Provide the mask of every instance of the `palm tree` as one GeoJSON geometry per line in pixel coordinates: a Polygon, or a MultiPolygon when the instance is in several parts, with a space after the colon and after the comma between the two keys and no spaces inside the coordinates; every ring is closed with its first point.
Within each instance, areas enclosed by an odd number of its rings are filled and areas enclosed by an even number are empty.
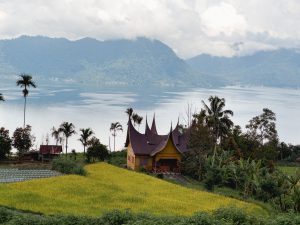
{"type": "Polygon", "coordinates": [[[83,144],[84,150],[84,155],[85,153],[85,149],[88,143],[89,139],[94,133],[90,128],[85,129],[81,128],[83,129],[80,129],[81,133],[79,141],[83,144]]]}
{"type": "Polygon", "coordinates": [[[144,117],[138,116],[136,120],[136,122],[138,126],[138,131],[142,122],[143,118],[144,117]]]}
{"type": "Polygon", "coordinates": [[[132,114],[132,119],[135,127],[136,123],[137,124],[139,117],[139,115],[135,113],[132,114]]]}
{"type": "Polygon", "coordinates": [[[204,106],[205,120],[207,126],[211,128],[214,138],[215,144],[214,151],[214,155],[215,157],[217,143],[219,138],[221,138],[227,135],[230,129],[233,125],[233,123],[229,117],[229,116],[233,116],[233,111],[229,110],[223,110],[225,106],[225,100],[224,98],[220,98],[216,96],[210,96],[208,100],[209,100],[209,107],[203,100],[202,102],[204,106]]]}
{"type": "Polygon", "coordinates": [[[57,130],[54,126],[51,130],[51,136],[54,137],[55,141],[56,139],[56,145],[58,145],[58,143],[60,140],[60,132],[58,128],[57,130]]]}
{"type": "Polygon", "coordinates": [[[125,111],[129,118],[131,118],[131,117],[133,113],[133,109],[131,108],[127,108],[126,111],[125,111]]]}
{"type": "Polygon", "coordinates": [[[112,135],[114,138],[114,152],[115,150],[115,138],[117,134],[117,131],[123,131],[122,125],[118,122],[114,123],[111,123],[110,131],[113,131],[112,135]]]}
{"type": "Polygon", "coordinates": [[[72,123],[64,122],[60,125],[60,126],[58,130],[59,132],[64,134],[66,142],[65,148],[66,150],[66,158],[67,156],[68,142],[68,138],[74,134],[76,133],[75,128],[75,127],[72,123]]]}
{"type": "Polygon", "coordinates": [[[20,75],[21,78],[16,82],[17,86],[19,86],[23,88],[24,104],[24,122],[23,126],[25,129],[25,123],[26,107],[26,100],[29,93],[28,88],[31,87],[36,88],[36,84],[35,83],[32,79],[32,76],[27,74],[24,74],[24,73],[20,75]]]}
{"type": "Polygon", "coordinates": [[[3,96],[1,92],[0,94],[0,101],[5,101],[4,97],[3,96]]]}

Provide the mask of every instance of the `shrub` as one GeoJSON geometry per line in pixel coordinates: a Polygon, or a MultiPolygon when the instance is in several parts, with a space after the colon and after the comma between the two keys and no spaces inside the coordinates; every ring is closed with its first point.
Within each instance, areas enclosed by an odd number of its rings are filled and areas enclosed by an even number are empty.
{"type": "Polygon", "coordinates": [[[114,210],[114,211],[104,214],[102,218],[104,223],[108,225],[117,225],[130,224],[129,222],[133,220],[133,218],[134,218],[132,213],[128,211],[124,211],[114,210]]]}
{"type": "Polygon", "coordinates": [[[83,176],[87,174],[85,170],[82,165],[80,165],[73,161],[65,159],[59,158],[52,160],[52,170],[55,170],[65,174],[72,174],[83,175],[83,176]]]}
{"type": "Polygon", "coordinates": [[[249,215],[244,211],[241,209],[231,207],[233,208],[221,208],[215,211],[213,215],[217,221],[222,221],[226,222],[230,224],[241,225],[261,225],[265,224],[264,222],[259,219],[249,215]]]}
{"type": "Polygon", "coordinates": [[[13,212],[5,208],[0,207],[0,224],[7,222],[12,219],[13,215],[13,212]]]}
{"type": "Polygon", "coordinates": [[[299,225],[300,223],[300,216],[299,214],[291,213],[286,213],[288,214],[283,214],[278,216],[272,221],[271,225],[299,225]]]}
{"type": "Polygon", "coordinates": [[[219,225],[220,223],[220,221],[216,221],[213,216],[212,216],[207,213],[202,212],[195,214],[193,217],[189,218],[186,219],[182,225],[186,225],[190,224],[195,225],[219,225]]]}

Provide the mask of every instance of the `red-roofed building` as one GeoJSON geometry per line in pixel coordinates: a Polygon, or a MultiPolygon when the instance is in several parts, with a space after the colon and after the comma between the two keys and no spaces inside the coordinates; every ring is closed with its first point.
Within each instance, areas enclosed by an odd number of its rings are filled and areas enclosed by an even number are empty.
{"type": "Polygon", "coordinates": [[[62,152],[62,146],[56,145],[40,145],[39,153],[41,161],[47,161],[51,160],[55,157],[61,154],[62,152]]]}

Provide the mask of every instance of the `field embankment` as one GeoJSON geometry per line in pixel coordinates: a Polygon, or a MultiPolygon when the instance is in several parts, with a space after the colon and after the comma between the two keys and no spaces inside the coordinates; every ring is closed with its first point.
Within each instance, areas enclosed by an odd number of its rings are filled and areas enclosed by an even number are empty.
{"type": "Polygon", "coordinates": [[[174,184],[146,175],[130,171],[112,166],[105,163],[98,163],[86,166],[88,173],[87,177],[82,176],[72,175],[57,177],[34,180],[23,182],[0,185],[0,205],[42,213],[47,215],[52,214],[84,215],[89,216],[98,216],[114,209],[129,209],[135,212],[145,212],[158,215],[191,215],[196,212],[201,211],[209,212],[221,207],[233,206],[246,209],[249,212],[262,215],[268,214],[260,206],[215,194],[191,189],[174,184]]]}

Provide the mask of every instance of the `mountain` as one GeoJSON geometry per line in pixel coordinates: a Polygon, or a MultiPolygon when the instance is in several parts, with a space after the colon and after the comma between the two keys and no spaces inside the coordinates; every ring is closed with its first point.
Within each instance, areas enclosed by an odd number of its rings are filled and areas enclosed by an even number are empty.
{"type": "Polygon", "coordinates": [[[26,35],[15,39],[7,40],[0,40],[0,71],[2,84],[15,81],[17,75],[23,72],[32,74],[38,83],[69,83],[73,85],[112,87],[151,87],[211,87],[231,85],[241,85],[287,87],[300,88],[300,52],[294,49],[283,49],[257,52],[252,55],[237,57],[217,57],[203,54],[187,60],[180,59],[170,47],[159,41],[145,38],[138,38],[134,40],[119,40],[99,41],[95,39],[87,38],[73,41],[63,38],[52,38],[39,36],[31,37],[26,35]]]}
{"type": "Polygon", "coordinates": [[[22,36],[16,39],[0,41],[0,73],[6,78],[10,78],[14,75],[23,72],[29,73],[35,76],[40,82],[57,81],[76,83],[101,86],[143,86],[147,85],[162,86],[183,86],[195,84],[195,83],[204,84],[203,79],[195,74],[185,61],[179,58],[168,46],[157,40],[151,40],[144,38],[139,38],[135,40],[122,40],[100,41],[89,38],[73,41],[62,38],[34,37],[22,36]]]}
{"type": "Polygon", "coordinates": [[[203,73],[207,76],[213,75],[227,85],[238,85],[261,86],[286,87],[300,88],[300,52],[296,49],[280,49],[278,50],[257,52],[252,55],[239,57],[216,57],[203,54],[187,60],[186,61],[193,69],[203,73]]]}

